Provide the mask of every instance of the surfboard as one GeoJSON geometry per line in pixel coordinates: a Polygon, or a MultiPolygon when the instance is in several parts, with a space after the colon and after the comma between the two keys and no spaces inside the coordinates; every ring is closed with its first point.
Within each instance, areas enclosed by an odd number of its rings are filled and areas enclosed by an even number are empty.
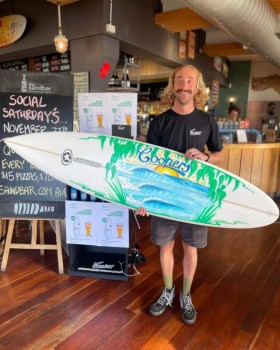
{"type": "Polygon", "coordinates": [[[3,16],[5,17],[0,17],[0,47],[2,47],[10,45],[17,41],[23,34],[25,30],[27,21],[25,17],[21,15],[13,14],[14,15],[3,16]]]}
{"type": "Polygon", "coordinates": [[[144,207],[149,214],[178,221],[210,226],[233,228],[250,228],[268,225],[276,221],[279,215],[279,209],[273,200],[260,189],[243,179],[227,171],[203,161],[193,160],[186,158],[180,153],[146,143],[110,136],[86,133],[68,132],[45,132],[5,138],[4,142],[22,157],[36,167],[60,181],[70,186],[107,201],[125,206],[132,209],[144,207]]]}

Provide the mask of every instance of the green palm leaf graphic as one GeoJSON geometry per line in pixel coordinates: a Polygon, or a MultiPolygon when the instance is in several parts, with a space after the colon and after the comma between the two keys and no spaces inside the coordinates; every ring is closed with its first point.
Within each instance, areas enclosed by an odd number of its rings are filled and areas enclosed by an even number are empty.
{"type": "MultiPolygon", "coordinates": [[[[213,168],[207,164],[202,162],[192,161],[182,155],[177,155],[177,160],[181,161],[185,161],[189,168],[188,172],[185,175],[185,180],[189,179],[197,183],[204,183],[209,189],[209,196],[211,200],[211,204],[202,210],[192,221],[207,224],[219,225],[219,221],[215,220],[215,216],[227,195],[227,188],[231,183],[233,188],[232,191],[235,191],[240,185],[249,190],[246,185],[246,184],[220,169],[213,168]]],[[[118,202],[122,204],[126,204],[126,195],[122,189],[121,184],[116,175],[117,171],[117,162],[126,158],[129,157],[137,156],[140,150],[147,148],[151,149],[149,154],[150,158],[157,157],[158,153],[161,148],[149,144],[137,143],[131,140],[118,138],[102,135],[96,135],[96,137],[83,138],[88,139],[92,138],[100,140],[101,147],[103,150],[106,142],[113,148],[113,152],[109,162],[106,165],[106,178],[109,188],[107,191],[107,196],[111,201],[118,202]]],[[[174,152],[167,150],[163,150],[163,158],[167,159],[172,156],[174,159],[174,152]]],[[[103,199],[104,194],[102,194],[103,199]]]]}

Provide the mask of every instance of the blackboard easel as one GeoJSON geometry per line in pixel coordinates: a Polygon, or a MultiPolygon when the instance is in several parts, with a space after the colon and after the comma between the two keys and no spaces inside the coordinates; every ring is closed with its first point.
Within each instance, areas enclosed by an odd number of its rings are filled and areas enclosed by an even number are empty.
{"type": "MultiPolygon", "coordinates": [[[[63,273],[63,266],[60,229],[60,219],[65,219],[65,201],[67,197],[67,186],[34,167],[11,150],[4,142],[0,142],[0,217],[2,226],[8,223],[7,228],[0,227],[2,236],[6,235],[6,239],[1,266],[1,272],[6,270],[10,249],[40,249],[42,256],[47,248],[57,250],[59,274],[63,273]],[[16,220],[29,220],[32,229],[30,244],[12,243],[12,237],[16,220]],[[50,245],[44,243],[44,220],[52,219],[55,223],[56,244],[50,245]],[[39,244],[37,241],[39,231],[39,244]]],[[[56,132],[73,130],[73,76],[69,73],[45,73],[14,71],[2,70],[0,74],[0,140],[22,134],[27,134],[47,131],[56,132]]]]}

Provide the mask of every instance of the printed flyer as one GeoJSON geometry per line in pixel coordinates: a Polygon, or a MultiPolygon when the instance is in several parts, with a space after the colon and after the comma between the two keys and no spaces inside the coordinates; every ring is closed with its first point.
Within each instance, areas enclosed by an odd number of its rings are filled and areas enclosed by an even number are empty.
{"type": "Polygon", "coordinates": [[[108,93],[78,93],[79,114],[80,130],[82,132],[90,132],[100,134],[118,136],[123,136],[121,135],[113,135],[113,131],[116,126],[129,130],[129,138],[137,139],[137,93],[125,93],[112,92],[108,93]]]}
{"type": "Polygon", "coordinates": [[[125,207],[110,203],[96,202],[66,201],[66,242],[70,244],[78,244],[113,247],[118,247],[129,248],[129,209],[125,208],[125,207]]]}

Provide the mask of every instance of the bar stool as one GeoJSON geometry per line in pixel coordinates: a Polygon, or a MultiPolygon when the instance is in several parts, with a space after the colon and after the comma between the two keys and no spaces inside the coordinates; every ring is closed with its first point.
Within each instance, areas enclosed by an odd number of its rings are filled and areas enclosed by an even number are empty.
{"type": "MultiPolygon", "coordinates": [[[[64,271],[61,240],[60,221],[59,219],[55,219],[55,224],[56,244],[44,244],[44,221],[49,219],[28,219],[22,218],[19,220],[31,220],[32,227],[31,236],[31,243],[12,243],[12,238],[14,230],[15,223],[17,219],[13,218],[9,218],[9,222],[6,240],[4,248],[2,261],[1,266],[1,271],[5,271],[6,269],[10,251],[10,249],[39,249],[41,255],[44,255],[44,250],[57,250],[58,266],[58,273],[63,275],[64,271]],[[38,225],[39,227],[39,243],[37,243],[38,225]]],[[[7,220],[7,218],[4,219],[7,220]]]]}

